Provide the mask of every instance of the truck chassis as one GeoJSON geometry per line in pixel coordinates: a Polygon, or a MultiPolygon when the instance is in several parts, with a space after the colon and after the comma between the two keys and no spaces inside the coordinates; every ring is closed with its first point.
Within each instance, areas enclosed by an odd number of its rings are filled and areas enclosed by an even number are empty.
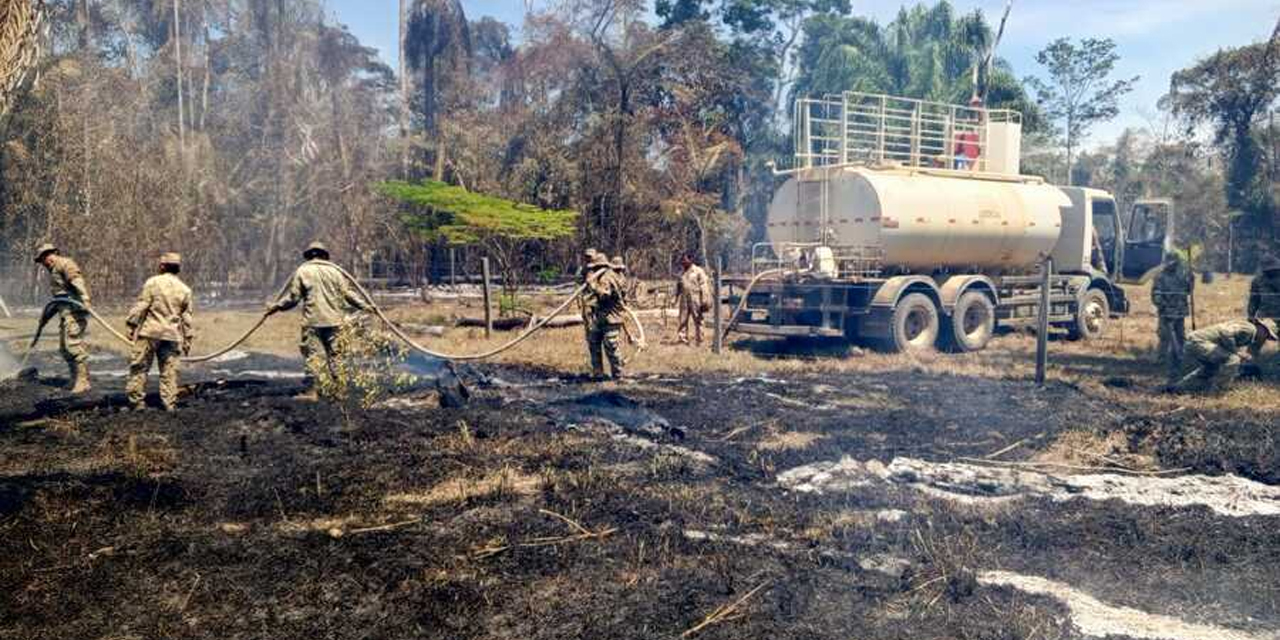
{"type": "MultiPolygon", "coordinates": [[[[730,279],[732,304],[738,305],[744,291],[748,297],[732,329],[747,334],[788,338],[807,337],[841,338],[894,352],[936,348],[952,351],[976,351],[985,347],[998,329],[1034,326],[1039,315],[1042,275],[994,276],[971,274],[877,278],[827,279],[794,272],[774,280],[759,281],[747,291],[749,279],[730,279]]],[[[1128,312],[1128,302],[1122,289],[1112,286],[1106,279],[1080,274],[1050,275],[1050,326],[1066,329],[1071,339],[1089,339],[1102,333],[1109,319],[1128,312]]]]}

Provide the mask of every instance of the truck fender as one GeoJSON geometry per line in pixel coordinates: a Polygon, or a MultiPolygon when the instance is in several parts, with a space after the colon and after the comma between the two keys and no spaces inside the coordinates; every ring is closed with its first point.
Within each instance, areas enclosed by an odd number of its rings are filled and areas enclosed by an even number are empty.
{"type": "Polygon", "coordinates": [[[1130,310],[1128,301],[1124,290],[1106,278],[1094,276],[1090,281],[1087,287],[1082,287],[1080,290],[1082,296],[1086,289],[1098,289],[1104,292],[1107,297],[1112,316],[1117,317],[1127,315],[1130,310]]]}
{"type": "Polygon", "coordinates": [[[939,290],[939,296],[943,312],[949,315],[953,310],[958,299],[967,291],[976,289],[981,291],[989,297],[993,303],[998,304],[997,288],[992,280],[986,276],[975,274],[967,275],[954,275],[945,280],[939,290]]]}
{"type": "Polygon", "coordinates": [[[936,283],[931,277],[920,275],[894,276],[886,280],[875,293],[870,306],[874,308],[885,308],[890,309],[894,308],[901,297],[909,290],[923,290],[937,302],[941,299],[936,283]]]}

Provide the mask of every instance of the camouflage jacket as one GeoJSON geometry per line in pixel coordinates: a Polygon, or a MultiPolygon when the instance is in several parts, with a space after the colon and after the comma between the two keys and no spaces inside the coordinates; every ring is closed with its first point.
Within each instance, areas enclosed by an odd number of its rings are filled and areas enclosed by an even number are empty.
{"type": "Polygon", "coordinates": [[[1251,347],[1257,335],[1257,329],[1251,322],[1244,320],[1232,320],[1205,328],[1194,332],[1188,336],[1187,342],[1205,345],[1212,345],[1234,353],[1245,347],[1251,347]]]}
{"type": "Polygon", "coordinates": [[[677,285],[677,298],[681,307],[699,310],[709,309],[710,295],[708,289],[708,277],[704,269],[697,265],[691,265],[681,276],[677,285]]]}
{"type": "Polygon", "coordinates": [[[585,321],[598,325],[620,325],[624,323],[625,292],[625,283],[617,272],[609,268],[601,268],[589,274],[586,281],[587,287],[583,304],[588,315],[583,317],[585,321]]]}
{"type": "Polygon", "coordinates": [[[1280,318],[1280,272],[1262,273],[1255,277],[1251,284],[1248,302],[1248,318],[1280,318]]]}
{"type": "Polygon", "coordinates": [[[52,264],[50,268],[51,286],[51,294],[55,297],[69,297],[87,305],[91,303],[90,294],[81,270],[72,259],[58,255],[54,255],[51,260],[52,264]]]}
{"type": "Polygon", "coordinates": [[[273,305],[280,310],[288,310],[302,303],[302,322],[304,326],[313,328],[336,327],[344,324],[347,313],[350,309],[369,310],[369,305],[334,264],[320,260],[310,260],[299,267],[293,276],[287,289],[273,305]]]}
{"type": "Polygon", "coordinates": [[[191,290],[176,275],[167,273],[151,277],[145,283],[137,300],[130,310],[126,323],[134,329],[136,336],[155,340],[173,342],[188,346],[194,337],[192,322],[193,303],[191,290]]]}
{"type": "Polygon", "coordinates": [[[1154,281],[1151,292],[1151,301],[1157,309],[1157,316],[1164,318],[1186,318],[1190,313],[1190,298],[1194,288],[1194,275],[1183,263],[1166,266],[1157,276],[1154,281]]]}

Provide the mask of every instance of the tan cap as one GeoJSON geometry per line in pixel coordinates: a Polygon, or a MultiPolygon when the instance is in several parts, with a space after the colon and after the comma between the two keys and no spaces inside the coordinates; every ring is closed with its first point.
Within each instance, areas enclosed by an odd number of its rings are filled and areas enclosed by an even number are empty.
{"type": "Polygon", "coordinates": [[[622,256],[614,256],[611,261],[611,267],[617,270],[626,272],[627,268],[623,260],[622,256]]]}
{"type": "Polygon", "coordinates": [[[167,252],[162,254],[159,259],[160,264],[165,265],[163,264],[181,266],[181,257],[179,253],[175,252],[167,252]]]}
{"type": "Polygon", "coordinates": [[[329,251],[326,245],[319,241],[315,241],[310,243],[303,253],[303,258],[310,258],[315,253],[322,253],[329,256],[329,251]]]}
{"type": "Polygon", "coordinates": [[[594,268],[604,266],[609,266],[609,262],[607,256],[593,248],[590,248],[584,251],[583,258],[587,268],[594,268]]]}
{"type": "Polygon", "coordinates": [[[48,243],[44,243],[36,249],[34,261],[39,262],[49,253],[58,251],[55,245],[48,243]]]}

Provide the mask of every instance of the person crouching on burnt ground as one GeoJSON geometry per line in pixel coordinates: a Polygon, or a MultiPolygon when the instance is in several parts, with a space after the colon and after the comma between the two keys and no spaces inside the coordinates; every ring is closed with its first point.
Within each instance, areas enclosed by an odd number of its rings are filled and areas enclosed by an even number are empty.
{"type": "Polygon", "coordinates": [[[624,377],[623,363],[619,350],[619,336],[624,319],[625,285],[621,278],[612,268],[608,259],[602,253],[588,251],[584,256],[587,263],[586,289],[583,295],[584,320],[587,324],[587,344],[594,378],[604,378],[603,360],[607,357],[610,365],[610,377],[617,379],[624,377]]]}
{"type": "Polygon", "coordinates": [[[372,306],[355,288],[337,266],[329,261],[330,256],[326,246],[319,242],[312,242],[302,254],[305,261],[294,273],[286,290],[278,300],[267,305],[267,315],[291,309],[302,303],[302,324],[299,347],[307,373],[305,397],[316,398],[317,383],[322,388],[332,379],[334,372],[334,360],[340,356],[337,339],[350,311],[370,311],[372,306]]]}
{"type": "Polygon", "coordinates": [[[192,324],[193,303],[191,289],[178,278],[181,268],[181,256],[176,253],[165,253],[159,259],[159,274],[146,281],[137,300],[130,310],[127,320],[133,342],[126,392],[130,403],[135,412],[145,409],[145,384],[153,359],[158,361],[160,399],[165,412],[175,412],[178,394],[178,378],[181,356],[189,353],[194,334],[192,324]]]}
{"type": "MultiPolygon", "coordinates": [[[[59,311],[60,323],[60,352],[69,369],[68,390],[75,395],[91,391],[88,363],[88,352],[84,343],[88,328],[89,314],[84,310],[63,305],[59,311]]],[[[54,245],[45,243],[36,250],[35,262],[46,268],[50,275],[51,296],[68,298],[88,308],[91,304],[90,295],[85,278],[75,260],[62,256],[54,245]]]]}
{"type": "Polygon", "coordinates": [[[1192,332],[1187,338],[1184,359],[1196,368],[1169,389],[1177,393],[1195,390],[1224,391],[1238,378],[1242,363],[1255,361],[1268,340],[1276,340],[1276,332],[1270,325],[1260,319],[1247,320],[1232,320],[1192,332]]]}

